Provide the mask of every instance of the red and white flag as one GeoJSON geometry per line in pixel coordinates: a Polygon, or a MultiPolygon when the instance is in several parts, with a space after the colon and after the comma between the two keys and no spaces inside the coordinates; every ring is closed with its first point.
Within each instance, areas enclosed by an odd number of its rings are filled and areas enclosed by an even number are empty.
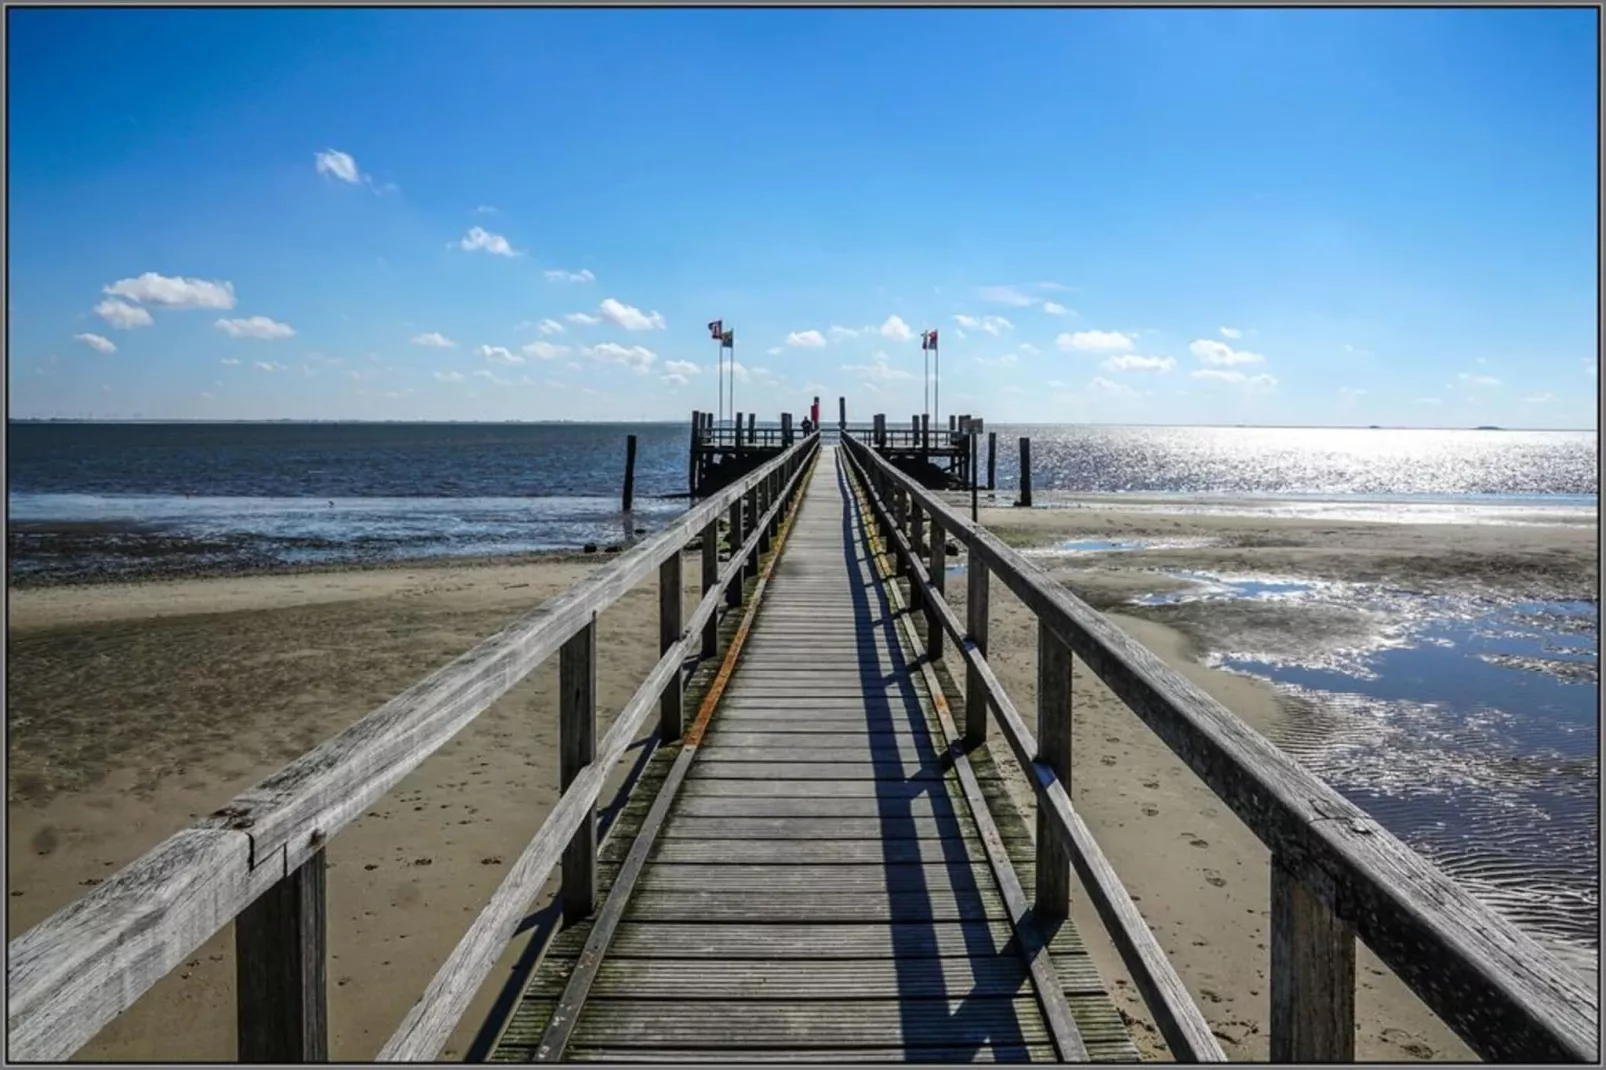
{"type": "Polygon", "coordinates": [[[712,339],[717,341],[722,340],[723,332],[723,320],[715,320],[708,324],[712,339]]]}
{"type": "Polygon", "coordinates": [[[938,347],[938,330],[932,330],[922,333],[922,350],[936,350],[938,347]]]}

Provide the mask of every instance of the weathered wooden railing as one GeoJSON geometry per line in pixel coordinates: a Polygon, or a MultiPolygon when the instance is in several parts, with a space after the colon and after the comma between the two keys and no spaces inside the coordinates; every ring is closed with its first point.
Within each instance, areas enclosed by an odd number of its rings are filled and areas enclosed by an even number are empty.
{"type": "Polygon", "coordinates": [[[243,1063],[307,1062],[327,1059],[324,847],[334,835],[556,651],[559,655],[561,797],[491,899],[378,1056],[379,1061],[429,1061],[436,1057],[549,875],[562,862],[562,909],[568,919],[589,915],[596,902],[596,803],[608,774],[657,706],[661,741],[680,739],[688,655],[717,653],[719,602],[741,605],[745,580],[753,575],[819,446],[812,435],[561,594],[547,601],[201,821],[173,835],[85,896],[13,940],[8,947],[8,1055],[11,1060],[64,1061],[229,921],[235,920],[239,1057],[243,1063]],[[656,569],[660,588],[660,660],[599,742],[596,731],[596,616],[656,569]],[[700,534],[703,597],[688,621],[682,619],[682,551],[700,534]],[[731,554],[719,564],[719,521],[728,511],[731,554]]]}
{"type": "Polygon", "coordinates": [[[1070,802],[1071,657],[1073,653],[1146,723],[1271,850],[1270,1055],[1273,1062],[1354,1061],[1355,938],[1361,939],[1482,1058],[1501,1061],[1596,1062],[1599,1009],[1593,992],[1550,952],[1468,892],[1027,559],[881,459],[864,441],[849,435],[844,449],[871,489],[872,505],[925,616],[930,658],[942,658],[944,636],[952,638],[966,663],[965,738],[972,746],[986,738],[990,710],[1034,789],[1037,801],[1038,909],[1062,916],[1068,903],[1067,864],[1073,865],[1177,1058],[1209,1058],[1191,1000],[1070,802]],[[988,585],[996,575],[1038,617],[1038,736],[1034,737],[987,663],[988,585]],[[945,535],[968,549],[967,623],[962,624],[945,600],[945,535]]]}

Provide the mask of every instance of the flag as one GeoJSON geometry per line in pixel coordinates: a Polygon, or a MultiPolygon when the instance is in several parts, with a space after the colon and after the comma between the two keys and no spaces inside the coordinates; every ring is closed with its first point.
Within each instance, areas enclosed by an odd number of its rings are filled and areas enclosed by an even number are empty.
{"type": "Polygon", "coordinates": [[[922,333],[922,350],[934,350],[938,348],[938,333],[936,329],[922,333]]]}
{"type": "Polygon", "coordinates": [[[724,331],[720,338],[723,348],[732,348],[734,343],[734,329],[724,331]]]}
{"type": "Polygon", "coordinates": [[[711,336],[714,340],[722,340],[723,328],[722,319],[709,322],[708,326],[711,336]]]}

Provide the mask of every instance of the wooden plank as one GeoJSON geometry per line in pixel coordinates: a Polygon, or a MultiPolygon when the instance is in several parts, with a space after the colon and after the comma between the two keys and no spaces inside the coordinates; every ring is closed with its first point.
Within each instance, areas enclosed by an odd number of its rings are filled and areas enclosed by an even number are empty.
{"type": "Polygon", "coordinates": [[[951,892],[956,895],[993,889],[991,871],[962,857],[953,860],[929,863],[812,864],[803,862],[766,864],[717,864],[654,862],[638,882],[642,889],[669,891],[701,891],[752,894],[812,894],[823,891],[916,892],[925,890],[951,892]]]}
{"type": "Polygon", "coordinates": [[[997,892],[932,889],[912,892],[875,890],[785,894],[779,892],[762,900],[734,897],[722,892],[639,890],[627,908],[626,919],[641,922],[696,921],[755,921],[776,922],[923,921],[1003,920],[1009,915],[997,892]]]}
{"type": "Polygon", "coordinates": [[[859,762],[726,761],[698,763],[689,776],[696,779],[802,779],[835,780],[848,779],[908,781],[941,780],[946,771],[935,767],[905,769],[883,763],[859,762]]]}
{"type": "Polygon", "coordinates": [[[1270,997],[1269,1042],[1273,1063],[1354,1062],[1355,1053],[1355,969],[1356,945],[1353,929],[1338,918],[1274,857],[1271,868],[1270,997]]]}
{"type": "Polygon", "coordinates": [[[669,1002],[642,1000],[608,1000],[606,1013],[587,1016],[580,1022],[575,1039],[578,1046],[688,1045],[707,1046],[715,1039],[751,1047],[860,1047],[908,1042],[931,1046],[947,1042],[974,1043],[979,1037],[1005,1042],[1042,1043],[1047,1036],[1030,998],[978,997],[973,999],[887,1000],[815,1000],[787,1003],[748,1001],[669,1002]]]}
{"type": "Polygon", "coordinates": [[[651,856],[655,863],[693,863],[727,865],[757,864],[854,866],[858,865],[964,861],[985,863],[986,857],[977,840],[954,837],[940,840],[836,840],[814,841],[780,840],[664,840],[656,844],[651,856]]]}
{"type": "Polygon", "coordinates": [[[704,840],[727,839],[935,839],[976,835],[967,817],[951,816],[942,818],[913,816],[892,820],[877,818],[813,818],[681,817],[664,830],[665,837],[704,840]]]}
{"type": "Polygon", "coordinates": [[[866,818],[887,821],[899,821],[912,817],[952,818],[958,811],[946,794],[935,795],[930,793],[916,796],[838,798],[820,797],[797,798],[785,797],[689,797],[678,801],[675,812],[677,817],[806,818],[866,818]]]}
{"type": "MultiPolygon", "coordinates": [[[[743,762],[802,763],[859,761],[870,762],[890,768],[918,769],[928,766],[935,768],[940,758],[931,748],[913,742],[901,746],[890,742],[882,744],[870,736],[871,742],[860,746],[814,747],[801,744],[793,746],[738,746],[714,743],[703,749],[702,758],[710,763],[730,761],[743,762]]],[[[810,737],[798,737],[804,741],[810,737]]]]}
{"type": "Polygon", "coordinates": [[[894,801],[928,797],[950,798],[946,783],[929,781],[902,783],[891,781],[853,780],[826,781],[814,780],[777,780],[757,781],[696,779],[688,782],[681,793],[684,798],[855,799],[894,801]]]}
{"type": "Polygon", "coordinates": [[[705,1048],[574,1048],[571,1058],[576,1063],[676,1063],[693,1064],[744,1063],[778,1064],[831,1062],[836,1063],[931,1063],[964,1062],[986,1063],[1057,1062],[1052,1045],[1002,1044],[989,1042],[955,1045],[908,1045],[871,1048],[786,1048],[773,1050],[748,1048],[709,1049],[705,1048]]]}
{"type": "MultiPolygon", "coordinates": [[[[600,962],[590,991],[599,999],[676,1000],[681,1002],[719,1000],[879,999],[1013,996],[1029,994],[1027,973],[1017,958],[1006,955],[985,957],[814,961],[756,959],[731,961],[614,958],[600,962]]],[[[529,989],[537,999],[558,995],[564,990],[559,975],[529,989]]]]}
{"type": "Polygon", "coordinates": [[[1308,884],[1322,880],[1359,936],[1485,1060],[1596,1061],[1599,1004],[1595,994],[1570,968],[1403,843],[1051,577],[1040,567],[849,441],[855,458],[883,470],[893,483],[911,488],[916,501],[941,514],[954,537],[994,573],[1274,851],[1296,868],[1293,875],[1308,884]]]}
{"type": "Polygon", "coordinates": [[[303,1063],[328,1061],[326,884],[326,854],[320,850],[239,914],[236,920],[236,1001],[238,1061],[245,1063],[303,1063]]]}
{"type": "MultiPolygon", "coordinates": [[[[833,923],[738,922],[709,920],[686,923],[624,921],[616,931],[610,950],[611,958],[690,958],[724,960],[779,959],[825,960],[986,956],[1005,953],[1014,937],[1007,921],[879,923],[855,922],[833,923]]],[[[548,955],[574,958],[584,941],[566,940],[568,934],[558,934],[548,955]]],[[[1078,942],[1061,940],[1051,946],[1067,955],[1084,953],[1078,942]]]]}

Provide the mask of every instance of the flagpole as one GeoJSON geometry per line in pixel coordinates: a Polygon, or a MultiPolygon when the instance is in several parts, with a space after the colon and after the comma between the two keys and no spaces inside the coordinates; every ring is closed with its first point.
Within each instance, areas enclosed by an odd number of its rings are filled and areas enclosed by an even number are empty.
{"type": "Polygon", "coordinates": [[[932,352],[932,358],[934,371],[933,382],[933,408],[937,410],[932,416],[940,423],[943,417],[940,411],[940,353],[937,339],[933,337],[932,352]]]}

